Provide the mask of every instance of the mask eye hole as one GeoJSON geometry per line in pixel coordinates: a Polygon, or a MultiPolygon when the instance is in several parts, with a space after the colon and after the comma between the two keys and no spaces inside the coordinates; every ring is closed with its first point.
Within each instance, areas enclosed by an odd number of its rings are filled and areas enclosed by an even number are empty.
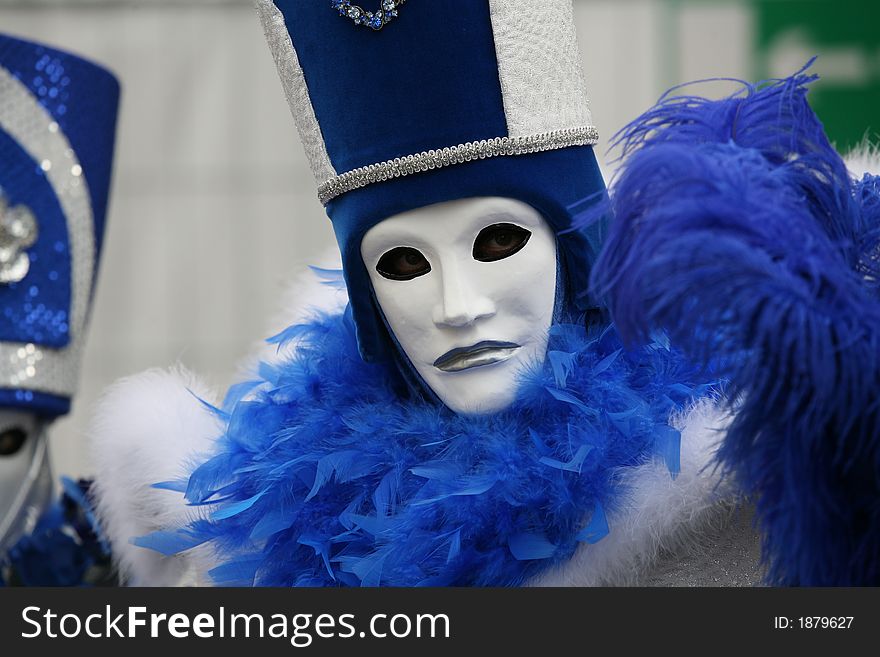
{"type": "Polygon", "coordinates": [[[0,432],[0,457],[12,456],[19,452],[26,441],[27,437],[27,433],[22,428],[16,427],[12,427],[0,432]]]}
{"type": "Polygon", "coordinates": [[[409,247],[397,247],[385,253],[380,259],[376,266],[377,272],[387,279],[405,281],[414,279],[431,271],[431,266],[423,254],[416,249],[409,247]]]}
{"type": "Polygon", "coordinates": [[[530,231],[512,224],[503,223],[489,226],[483,229],[475,240],[473,250],[473,259],[483,262],[492,262],[512,256],[525,246],[531,235],[530,231]]]}

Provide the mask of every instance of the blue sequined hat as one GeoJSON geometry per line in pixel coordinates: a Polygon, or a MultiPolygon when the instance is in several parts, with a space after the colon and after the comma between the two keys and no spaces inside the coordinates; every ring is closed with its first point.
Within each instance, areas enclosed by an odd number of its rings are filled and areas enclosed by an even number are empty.
{"type": "Polygon", "coordinates": [[[0,35],[0,310],[0,406],[25,408],[44,416],[56,416],[68,412],[77,383],[90,300],[101,247],[110,180],[119,92],[118,80],[107,70],[73,55],[35,43],[0,35]]]}
{"type": "Polygon", "coordinates": [[[257,0],[264,28],[319,189],[339,242],[361,353],[368,361],[386,355],[390,342],[376,305],[360,252],[361,238],[372,226],[389,216],[438,202],[477,196],[508,196],[533,205],[557,231],[569,303],[582,310],[594,305],[588,293],[589,272],[601,241],[599,224],[586,231],[571,231],[571,205],[600,196],[605,187],[592,148],[599,138],[591,118],[574,27],[572,0],[539,0],[527,3],[493,0],[362,0],[362,7],[349,0],[257,0]]]}

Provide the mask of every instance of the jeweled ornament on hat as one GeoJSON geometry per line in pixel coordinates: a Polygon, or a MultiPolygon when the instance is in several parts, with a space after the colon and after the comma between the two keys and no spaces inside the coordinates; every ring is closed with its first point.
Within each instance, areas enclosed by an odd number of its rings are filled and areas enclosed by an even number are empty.
{"type": "Polygon", "coordinates": [[[382,0],[381,8],[374,12],[366,10],[348,0],[330,0],[331,7],[338,11],[339,15],[351,19],[355,25],[362,25],[371,28],[376,31],[380,30],[394,18],[398,16],[398,7],[404,4],[407,0],[382,0]]]}

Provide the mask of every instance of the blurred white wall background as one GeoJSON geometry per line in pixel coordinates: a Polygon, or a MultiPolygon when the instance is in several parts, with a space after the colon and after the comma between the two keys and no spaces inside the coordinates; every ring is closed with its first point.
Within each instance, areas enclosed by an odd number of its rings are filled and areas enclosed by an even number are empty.
{"type": "MultiPolygon", "coordinates": [[[[57,473],[87,475],[90,469],[83,447],[88,416],[101,390],[115,379],[150,367],[167,366],[179,360],[220,387],[230,383],[239,362],[259,340],[282,328],[269,323],[285,284],[333,244],[331,228],[316,197],[311,176],[250,0],[0,0],[0,30],[86,55],[112,68],[122,79],[124,93],[108,229],[79,393],[73,413],[53,428],[52,451],[57,473]]],[[[702,3],[683,13],[670,13],[669,3],[656,0],[576,0],[576,11],[595,120],[603,135],[600,158],[614,132],[649,106],[667,86],[689,78],[748,74],[748,16],[733,3],[702,3]]]]}

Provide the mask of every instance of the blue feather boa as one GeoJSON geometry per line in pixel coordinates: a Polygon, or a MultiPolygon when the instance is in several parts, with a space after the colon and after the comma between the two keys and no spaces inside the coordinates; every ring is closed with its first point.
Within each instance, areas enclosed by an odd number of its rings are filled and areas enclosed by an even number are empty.
{"type": "Polygon", "coordinates": [[[263,366],[258,380],[233,387],[222,409],[211,408],[226,424],[215,454],[193,471],[188,481],[160,484],[185,493],[191,504],[206,506],[204,517],[180,531],[155,533],[138,539],[137,544],[171,555],[210,541],[222,560],[210,574],[218,584],[285,586],[460,585],[517,586],[537,573],[570,558],[580,542],[597,542],[609,531],[607,517],[620,503],[619,471],[658,457],[665,460],[673,477],[678,471],[680,435],[666,423],[671,412],[710,392],[705,372],[691,366],[660,340],[636,352],[624,351],[613,327],[553,326],[546,367],[526,374],[519,399],[506,413],[466,419],[432,403],[404,397],[393,368],[362,362],[348,315],[320,318],[287,331],[282,340],[297,340],[296,352],[283,363],[263,366]]]}
{"type": "Polygon", "coordinates": [[[625,158],[611,200],[614,221],[593,275],[627,344],[645,343],[655,330],[665,330],[674,345],[696,361],[712,359],[721,364],[731,398],[743,399],[718,455],[724,465],[756,500],[771,583],[819,585],[880,585],[880,203],[878,178],[853,181],[806,100],[807,86],[814,78],[801,73],[760,86],[744,83],[744,93],[720,100],[670,95],[623,130],[619,139],[625,158]]]}

